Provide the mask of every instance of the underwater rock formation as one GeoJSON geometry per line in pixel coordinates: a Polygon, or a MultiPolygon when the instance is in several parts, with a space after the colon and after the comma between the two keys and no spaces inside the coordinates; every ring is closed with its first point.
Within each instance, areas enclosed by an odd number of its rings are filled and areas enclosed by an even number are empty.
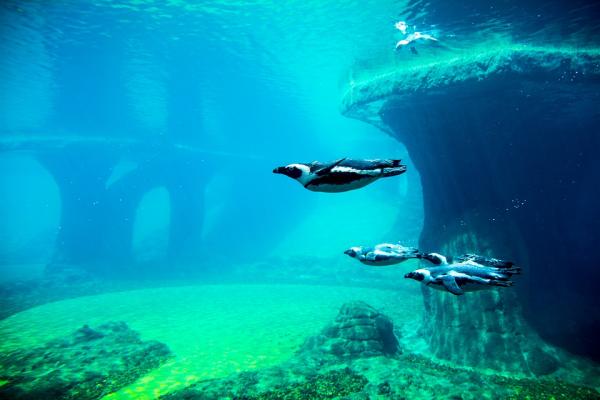
{"type": "Polygon", "coordinates": [[[312,337],[305,342],[300,351],[300,355],[309,356],[315,352],[317,357],[322,358],[326,355],[344,359],[352,359],[376,356],[395,355],[399,350],[399,343],[394,333],[393,324],[391,320],[364,302],[359,301],[343,304],[333,324],[325,328],[320,335],[312,337]]]}
{"type": "Polygon", "coordinates": [[[67,337],[53,340],[40,347],[1,354],[0,359],[1,372],[0,379],[7,382],[0,386],[0,399],[98,399],[131,383],[151,370],[158,367],[172,356],[167,346],[157,341],[141,341],[138,333],[132,330],[123,322],[109,322],[94,328],[84,326],[67,337]]]}
{"type": "Polygon", "coordinates": [[[423,332],[435,356],[459,363],[532,374],[546,373],[551,370],[553,354],[544,351],[545,367],[539,367],[538,337],[528,329],[531,324],[543,338],[572,351],[600,359],[600,346],[595,338],[600,324],[600,311],[595,300],[600,273],[593,258],[599,245],[600,210],[594,202],[597,195],[596,182],[600,181],[596,152],[600,145],[597,127],[600,123],[600,52],[594,51],[507,46],[442,57],[428,64],[408,66],[353,82],[343,101],[343,114],[379,126],[405,145],[422,178],[425,214],[424,228],[420,240],[420,248],[454,254],[477,252],[513,260],[523,267],[525,273],[513,289],[470,294],[458,298],[424,289],[425,310],[423,332]]]}
{"type": "Polygon", "coordinates": [[[519,379],[480,373],[476,370],[443,366],[424,357],[410,354],[400,354],[397,350],[397,342],[393,340],[393,323],[379,312],[363,302],[353,302],[343,305],[336,319],[316,336],[308,338],[297,353],[290,359],[273,367],[235,374],[228,377],[198,382],[184,389],[162,396],[161,400],[216,400],[220,399],[275,400],[376,399],[445,398],[450,399],[479,399],[486,398],[509,399],[544,399],[548,398],[589,399],[599,398],[600,394],[592,388],[578,386],[557,380],[519,379]],[[363,346],[357,351],[337,351],[337,343],[345,343],[340,348],[352,349],[357,337],[369,337],[377,351],[363,351],[363,346]],[[363,329],[365,326],[376,330],[363,329]]]}

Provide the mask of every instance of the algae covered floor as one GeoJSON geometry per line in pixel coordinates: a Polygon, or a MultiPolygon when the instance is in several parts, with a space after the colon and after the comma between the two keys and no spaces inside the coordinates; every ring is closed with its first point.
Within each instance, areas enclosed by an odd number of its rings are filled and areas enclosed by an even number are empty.
{"type": "Polygon", "coordinates": [[[415,292],[375,290],[356,288],[296,285],[205,285],[197,286],[148,289],[84,297],[47,304],[14,315],[0,322],[0,353],[40,345],[50,340],[68,335],[85,324],[95,326],[111,321],[123,321],[140,333],[143,340],[156,340],[166,344],[175,355],[170,361],[124,388],[105,397],[109,399],[133,398],[150,399],[182,388],[200,380],[224,377],[233,373],[270,366],[288,359],[307,337],[316,333],[335,316],[340,306],[347,301],[362,300],[380,309],[393,318],[399,331],[416,331],[421,309],[421,300],[415,292]]]}

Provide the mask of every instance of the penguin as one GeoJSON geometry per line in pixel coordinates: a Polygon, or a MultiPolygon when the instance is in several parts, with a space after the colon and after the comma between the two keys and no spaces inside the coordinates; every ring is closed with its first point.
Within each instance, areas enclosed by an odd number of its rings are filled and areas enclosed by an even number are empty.
{"type": "Polygon", "coordinates": [[[436,265],[447,265],[455,261],[461,263],[470,261],[470,262],[484,266],[499,268],[511,268],[515,263],[490,257],[481,256],[473,253],[468,253],[455,258],[456,259],[442,255],[437,253],[422,254],[422,258],[436,265]]]}
{"type": "Polygon", "coordinates": [[[471,262],[485,266],[499,268],[510,268],[514,266],[514,263],[510,261],[501,260],[494,258],[482,256],[475,254],[470,253],[459,256],[456,261],[463,262],[471,261],[471,262]]]}
{"type": "MultiPolygon", "coordinates": [[[[404,39],[397,42],[395,49],[398,50],[405,46],[410,45],[414,42],[422,40],[426,40],[436,42],[438,42],[438,39],[429,34],[427,34],[420,32],[416,32],[408,34],[404,39]]],[[[411,46],[411,52],[413,47],[415,46],[411,46]]]]}
{"type": "Polygon", "coordinates": [[[401,164],[401,160],[382,160],[378,159],[374,160],[355,160],[344,158],[331,162],[323,163],[315,161],[311,163],[295,163],[273,169],[273,173],[285,175],[300,182],[309,191],[333,193],[349,191],[361,188],[383,177],[389,177],[399,175],[406,172],[406,166],[401,164]]]}
{"type": "Polygon", "coordinates": [[[382,243],[373,247],[359,246],[352,247],[346,250],[344,253],[366,265],[375,266],[386,266],[401,263],[409,259],[417,259],[422,257],[418,249],[411,247],[405,247],[399,244],[382,243]]]}
{"type": "Polygon", "coordinates": [[[495,267],[482,265],[472,260],[468,260],[435,267],[423,268],[407,273],[404,278],[417,280],[425,285],[434,289],[447,291],[455,295],[462,295],[466,292],[489,289],[495,287],[509,287],[513,285],[511,277],[516,274],[520,274],[521,268],[516,266],[511,262],[505,262],[508,267],[495,267]]]}
{"type": "Polygon", "coordinates": [[[438,253],[428,253],[422,255],[422,259],[424,259],[430,262],[435,265],[447,265],[449,264],[448,257],[445,256],[438,253]]]}

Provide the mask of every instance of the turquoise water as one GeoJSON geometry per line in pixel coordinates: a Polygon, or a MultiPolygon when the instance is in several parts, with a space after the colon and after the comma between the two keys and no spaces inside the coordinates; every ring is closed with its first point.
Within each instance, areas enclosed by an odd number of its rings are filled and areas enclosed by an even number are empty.
{"type": "Polygon", "coordinates": [[[0,399],[226,398],[247,399],[414,398],[575,399],[600,398],[598,275],[596,253],[600,223],[597,186],[600,109],[600,7],[592,1],[562,1],[298,1],[11,1],[0,5],[0,399]],[[351,246],[373,246],[380,243],[396,243],[450,256],[473,253],[512,261],[524,270],[513,286],[455,296],[404,277],[407,272],[432,266],[416,259],[387,267],[367,266],[343,254],[351,246]],[[314,193],[272,170],[292,163],[343,159],[401,159],[408,171],[350,192],[314,193]],[[415,31],[432,37],[394,48],[415,31]],[[399,20],[408,23],[407,34],[393,27],[399,20]]]}

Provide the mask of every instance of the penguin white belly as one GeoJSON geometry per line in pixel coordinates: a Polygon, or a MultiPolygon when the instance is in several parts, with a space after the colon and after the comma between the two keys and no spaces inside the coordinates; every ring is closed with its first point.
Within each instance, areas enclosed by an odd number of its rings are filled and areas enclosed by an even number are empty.
{"type": "Polygon", "coordinates": [[[366,170],[361,170],[354,168],[343,166],[336,166],[326,175],[317,177],[305,186],[308,190],[319,192],[328,192],[332,193],[349,191],[361,188],[373,182],[382,176],[382,169],[366,170]]]}

